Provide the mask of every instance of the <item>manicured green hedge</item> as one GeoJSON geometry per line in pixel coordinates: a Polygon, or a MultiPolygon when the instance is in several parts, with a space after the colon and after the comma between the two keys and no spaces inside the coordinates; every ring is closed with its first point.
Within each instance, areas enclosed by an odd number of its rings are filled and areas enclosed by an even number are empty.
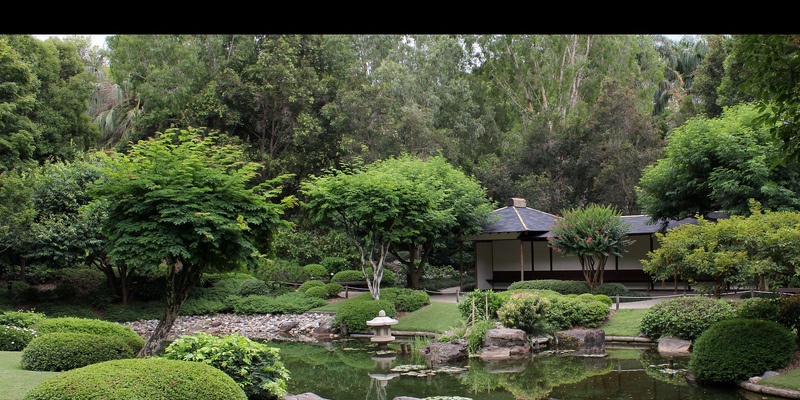
{"type": "Polygon", "coordinates": [[[735,316],[735,307],[729,300],[714,299],[707,297],[695,296],[693,297],[681,297],[663,301],[649,308],[642,317],[641,324],[641,332],[652,339],[657,339],[663,336],[669,336],[692,341],[696,339],[707,329],[719,321],[730,319],[735,316]]]}
{"type": "Polygon", "coordinates": [[[48,333],[62,332],[85,333],[106,336],[116,337],[125,341],[134,353],[138,353],[146,341],[129,327],[112,322],[90,319],[67,317],[60,318],[49,318],[41,321],[34,325],[33,329],[41,335],[48,333]]]}
{"type": "Polygon", "coordinates": [[[344,303],[337,312],[335,318],[337,325],[345,325],[348,332],[368,332],[373,329],[366,324],[366,322],[378,316],[380,311],[383,309],[388,317],[396,317],[396,310],[394,304],[388,300],[375,300],[370,297],[359,296],[344,303]]]}
{"type": "Polygon", "coordinates": [[[539,334],[548,333],[547,319],[547,313],[551,306],[550,301],[546,298],[535,292],[524,291],[511,296],[497,312],[499,322],[507,328],[520,329],[529,334],[539,334]]]}
{"type": "Polygon", "coordinates": [[[321,288],[325,286],[325,283],[319,280],[310,280],[303,283],[299,286],[298,291],[305,293],[307,290],[313,287],[319,287],[321,288]]]}
{"type": "Polygon", "coordinates": [[[46,333],[35,338],[22,350],[21,359],[21,365],[23,369],[37,371],[64,371],[93,364],[100,362],[134,357],[136,355],[122,338],[84,333],[65,332],[46,333]]]}
{"type": "Polygon", "coordinates": [[[386,288],[381,290],[381,299],[389,300],[394,304],[397,311],[410,312],[416,311],[426,305],[430,304],[430,298],[428,294],[421,290],[416,290],[408,288],[393,288],[386,288]]]}
{"type": "Polygon", "coordinates": [[[236,381],[245,392],[249,399],[281,398],[287,394],[287,384],[290,374],[281,361],[279,350],[238,335],[232,335],[217,337],[204,333],[191,336],[182,336],[176,340],[165,349],[164,358],[175,360],[179,360],[199,362],[218,368],[236,381]]]}
{"type": "Polygon", "coordinates": [[[172,400],[247,400],[247,396],[234,380],[223,372],[206,364],[157,358],[131,359],[103,362],[61,373],[43,382],[26,394],[24,400],[92,400],[96,399],[113,400],[149,399],[172,400]]]}
{"type": "Polygon", "coordinates": [[[363,272],[359,270],[344,270],[336,273],[334,275],[331,279],[331,282],[344,282],[365,281],[365,278],[363,272]]]}
{"type": "Polygon", "coordinates": [[[773,321],[746,319],[732,319],[717,323],[704,332],[694,343],[689,365],[691,371],[700,382],[707,383],[735,384],[754,376],[759,376],[768,371],[786,367],[791,360],[796,349],[794,334],[785,327],[773,321]]]}

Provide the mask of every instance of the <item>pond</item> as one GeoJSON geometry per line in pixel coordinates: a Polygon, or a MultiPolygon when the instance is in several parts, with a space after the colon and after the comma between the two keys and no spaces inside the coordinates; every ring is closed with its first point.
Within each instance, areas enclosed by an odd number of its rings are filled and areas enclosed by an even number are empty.
{"type": "Polygon", "coordinates": [[[736,388],[705,387],[687,383],[684,376],[688,358],[674,358],[671,363],[651,348],[606,348],[606,357],[583,357],[574,355],[569,351],[545,351],[521,360],[489,363],[473,357],[465,363],[434,371],[426,370],[424,357],[419,354],[383,354],[369,340],[349,339],[322,343],[268,342],[272,346],[280,348],[283,360],[292,375],[288,391],[295,394],[311,392],[330,400],[392,399],[398,395],[422,398],[430,396],[459,396],[479,400],[549,399],[580,400],[618,399],[655,400],[778,400],[779,398],[755,394],[736,388]]]}

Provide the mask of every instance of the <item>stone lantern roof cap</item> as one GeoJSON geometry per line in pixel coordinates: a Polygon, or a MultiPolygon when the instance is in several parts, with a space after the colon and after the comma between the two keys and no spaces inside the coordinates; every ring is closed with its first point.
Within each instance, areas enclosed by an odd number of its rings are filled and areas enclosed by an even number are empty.
{"type": "Polygon", "coordinates": [[[376,317],[371,320],[366,322],[367,325],[372,326],[384,326],[397,324],[398,322],[397,320],[386,316],[385,310],[380,310],[378,317],[376,317]]]}

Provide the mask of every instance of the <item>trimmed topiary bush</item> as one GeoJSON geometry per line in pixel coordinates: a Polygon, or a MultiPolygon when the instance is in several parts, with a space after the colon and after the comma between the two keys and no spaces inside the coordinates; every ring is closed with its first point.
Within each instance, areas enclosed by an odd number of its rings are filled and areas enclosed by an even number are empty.
{"type": "Polygon", "coordinates": [[[319,280],[311,280],[303,283],[299,286],[298,291],[305,293],[308,289],[314,287],[318,287],[323,288],[325,285],[325,283],[319,280]]]}
{"type": "Polygon", "coordinates": [[[388,317],[396,317],[396,310],[394,305],[391,301],[382,299],[376,301],[370,297],[358,297],[346,302],[345,301],[336,314],[335,319],[337,325],[344,325],[348,332],[368,332],[372,329],[365,323],[378,316],[380,311],[383,309],[388,317]]]}
{"type": "Polygon", "coordinates": [[[529,290],[551,290],[564,295],[571,294],[579,294],[590,293],[588,284],[584,281],[573,281],[549,279],[545,279],[541,280],[519,281],[511,284],[508,288],[508,290],[526,289],[529,290]]]}
{"type": "Polygon", "coordinates": [[[730,301],[714,299],[707,297],[693,296],[695,297],[681,297],[663,301],[653,306],[646,311],[641,320],[641,333],[653,339],[657,339],[663,336],[669,336],[691,341],[695,340],[707,329],[719,321],[730,319],[735,316],[735,307],[730,301]]]}
{"type": "Polygon", "coordinates": [[[569,329],[574,327],[595,328],[604,322],[610,311],[609,305],[597,299],[594,295],[589,294],[580,296],[572,295],[550,295],[545,297],[550,301],[550,306],[546,313],[546,319],[551,328],[556,330],[565,329],[569,329]]]}
{"type": "Polygon", "coordinates": [[[328,297],[336,297],[344,290],[343,286],[339,284],[334,282],[331,282],[325,285],[325,289],[328,295],[328,297]]]}
{"type": "Polygon", "coordinates": [[[289,372],[281,362],[279,350],[238,335],[232,335],[217,337],[204,333],[200,333],[195,336],[183,336],[176,340],[165,349],[164,358],[175,360],[192,361],[207,364],[224,372],[229,376],[242,388],[249,399],[260,399],[281,398],[287,394],[287,381],[289,377],[289,372]]]}
{"type": "Polygon", "coordinates": [[[302,272],[305,279],[312,279],[316,280],[323,279],[327,279],[329,276],[327,271],[325,267],[320,264],[309,264],[302,267],[302,272]]]}
{"type": "Polygon", "coordinates": [[[175,400],[247,400],[245,393],[232,378],[223,372],[206,364],[186,361],[169,360],[160,358],[118,360],[104,362],[64,372],[46,380],[27,393],[24,400],[88,400],[92,399],[115,400],[148,399],[175,400]]]}
{"type": "Polygon", "coordinates": [[[118,337],[126,342],[134,354],[138,353],[145,343],[144,339],[129,327],[112,322],[99,320],[69,317],[62,317],[60,318],[51,318],[43,320],[33,326],[33,328],[38,334],[43,335],[49,333],[63,332],[78,333],[85,333],[103,336],[118,337]]]}
{"type": "Polygon", "coordinates": [[[381,299],[389,300],[394,304],[397,311],[410,312],[416,311],[426,305],[430,304],[430,298],[428,294],[421,290],[416,290],[409,288],[393,288],[386,288],[381,291],[381,299]]]}
{"type": "Polygon", "coordinates": [[[314,297],[322,299],[327,299],[329,296],[327,291],[325,287],[323,286],[315,286],[309,288],[305,291],[305,295],[309,297],[314,297]]]}
{"type": "Polygon", "coordinates": [[[21,351],[37,336],[36,332],[30,329],[9,325],[0,325],[0,351],[21,351]]]}
{"type": "Polygon", "coordinates": [[[491,290],[475,290],[465,295],[458,305],[461,316],[466,320],[471,321],[474,314],[474,319],[495,319],[497,311],[502,306],[505,301],[501,295],[491,290]]]}
{"type": "Polygon", "coordinates": [[[695,377],[702,383],[736,384],[753,376],[759,376],[767,371],[783,368],[790,362],[796,349],[794,335],[785,327],[773,321],[746,319],[732,319],[717,323],[704,332],[693,345],[689,366],[695,377]]]}
{"type": "Polygon", "coordinates": [[[529,334],[541,334],[549,331],[548,325],[546,320],[547,312],[550,307],[550,301],[546,298],[534,292],[521,292],[511,296],[497,312],[498,320],[502,325],[508,328],[520,329],[529,334]]]}
{"type": "Polygon", "coordinates": [[[21,359],[22,369],[38,371],[64,371],[89,365],[100,362],[134,357],[136,355],[122,338],[84,333],[65,332],[46,333],[35,338],[22,350],[21,359]]]}
{"type": "Polygon", "coordinates": [[[747,298],[742,300],[736,304],[736,317],[746,319],[761,319],[778,322],[778,313],[780,305],[780,299],[775,299],[759,297],[752,298],[747,298]]]}
{"type": "Polygon", "coordinates": [[[258,279],[252,279],[243,280],[239,286],[237,294],[242,297],[253,295],[266,295],[270,294],[271,290],[269,286],[265,281],[258,279]]]}
{"type": "Polygon", "coordinates": [[[358,282],[362,281],[366,282],[363,272],[359,270],[344,270],[336,273],[334,275],[331,279],[331,282],[358,282]]]}

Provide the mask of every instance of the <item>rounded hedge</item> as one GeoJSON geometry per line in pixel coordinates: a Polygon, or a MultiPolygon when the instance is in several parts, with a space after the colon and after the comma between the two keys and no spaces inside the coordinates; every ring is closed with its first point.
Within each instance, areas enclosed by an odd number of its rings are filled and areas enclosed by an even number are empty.
{"type": "Polygon", "coordinates": [[[309,297],[313,297],[322,299],[326,299],[329,297],[328,292],[324,286],[316,286],[308,288],[305,292],[305,295],[309,297]]]}
{"type": "Polygon", "coordinates": [[[42,334],[61,332],[84,333],[106,336],[117,337],[125,341],[134,353],[138,353],[140,349],[144,346],[145,340],[129,327],[113,322],[84,318],[70,317],[61,317],[59,318],[51,318],[45,319],[35,324],[33,328],[37,333],[42,334]]]}
{"type": "Polygon", "coordinates": [[[134,357],[135,354],[124,340],[118,337],[97,335],[85,333],[62,332],[44,334],[35,338],[22,350],[21,359],[21,365],[23,369],[37,371],[64,371],[82,367],[100,362],[134,357]]]}
{"type": "Polygon", "coordinates": [[[310,264],[303,266],[301,270],[303,275],[307,279],[327,279],[329,276],[327,270],[323,265],[319,264],[310,264]]]}
{"type": "Polygon", "coordinates": [[[335,320],[338,325],[344,325],[349,332],[369,332],[372,328],[367,325],[366,322],[378,316],[380,311],[383,309],[388,317],[392,317],[396,316],[396,309],[394,305],[391,301],[383,299],[375,300],[370,297],[364,297],[362,298],[354,298],[349,301],[343,303],[336,314],[335,320]]]}
{"type": "Polygon", "coordinates": [[[339,284],[334,282],[331,282],[325,285],[325,289],[328,295],[328,297],[336,297],[344,290],[343,286],[339,284]]]}
{"type": "Polygon", "coordinates": [[[546,314],[546,318],[549,325],[555,329],[569,329],[575,327],[594,328],[600,326],[606,319],[610,311],[609,305],[593,295],[582,295],[578,296],[572,295],[551,295],[547,297],[550,302],[550,306],[546,314]]]}
{"type": "Polygon", "coordinates": [[[717,323],[702,334],[694,344],[690,359],[689,368],[698,380],[703,383],[735,384],[754,376],[759,376],[767,371],[783,368],[790,362],[796,349],[794,334],[785,327],[772,321],[749,319],[732,319],[717,323]]]}
{"type": "Polygon", "coordinates": [[[736,318],[753,319],[760,319],[773,321],[777,321],[779,312],[780,303],[780,299],[774,299],[759,297],[752,298],[746,298],[737,303],[736,314],[736,318]]]}
{"type": "Polygon", "coordinates": [[[497,312],[498,320],[502,325],[508,328],[520,329],[529,334],[539,334],[546,333],[547,329],[547,325],[546,316],[551,304],[548,299],[534,292],[521,292],[511,296],[497,312]]]}
{"type": "Polygon", "coordinates": [[[116,400],[145,399],[178,400],[247,400],[245,393],[232,378],[216,368],[198,362],[170,360],[158,358],[145,358],[108,361],[61,373],[44,381],[26,394],[24,400],[86,400],[93,399],[116,400]]]}
{"type": "Polygon", "coordinates": [[[652,339],[657,339],[663,336],[669,336],[686,340],[693,341],[699,337],[704,331],[719,321],[733,318],[735,314],[735,308],[731,301],[714,299],[707,297],[695,296],[675,298],[663,301],[653,306],[646,311],[641,320],[641,332],[652,339]]]}
{"type": "Polygon", "coordinates": [[[430,304],[430,297],[425,291],[408,288],[399,288],[393,287],[391,288],[386,288],[381,291],[381,299],[389,300],[394,304],[397,311],[410,312],[416,311],[426,305],[430,304]]]}
{"type": "Polygon", "coordinates": [[[331,280],[331,282],[349,282],[364,281],[365,283],[365,278],[363,272],[359,270],[345,270],[335,273],[331,280]]]}
{"type": "Polygon", "coordinates": [[[325,283],[319,280],[310,280],[303,283],[299,286],[298,291],[305,293],[307,290],[313,287],[324,287],[325,283]]]}

